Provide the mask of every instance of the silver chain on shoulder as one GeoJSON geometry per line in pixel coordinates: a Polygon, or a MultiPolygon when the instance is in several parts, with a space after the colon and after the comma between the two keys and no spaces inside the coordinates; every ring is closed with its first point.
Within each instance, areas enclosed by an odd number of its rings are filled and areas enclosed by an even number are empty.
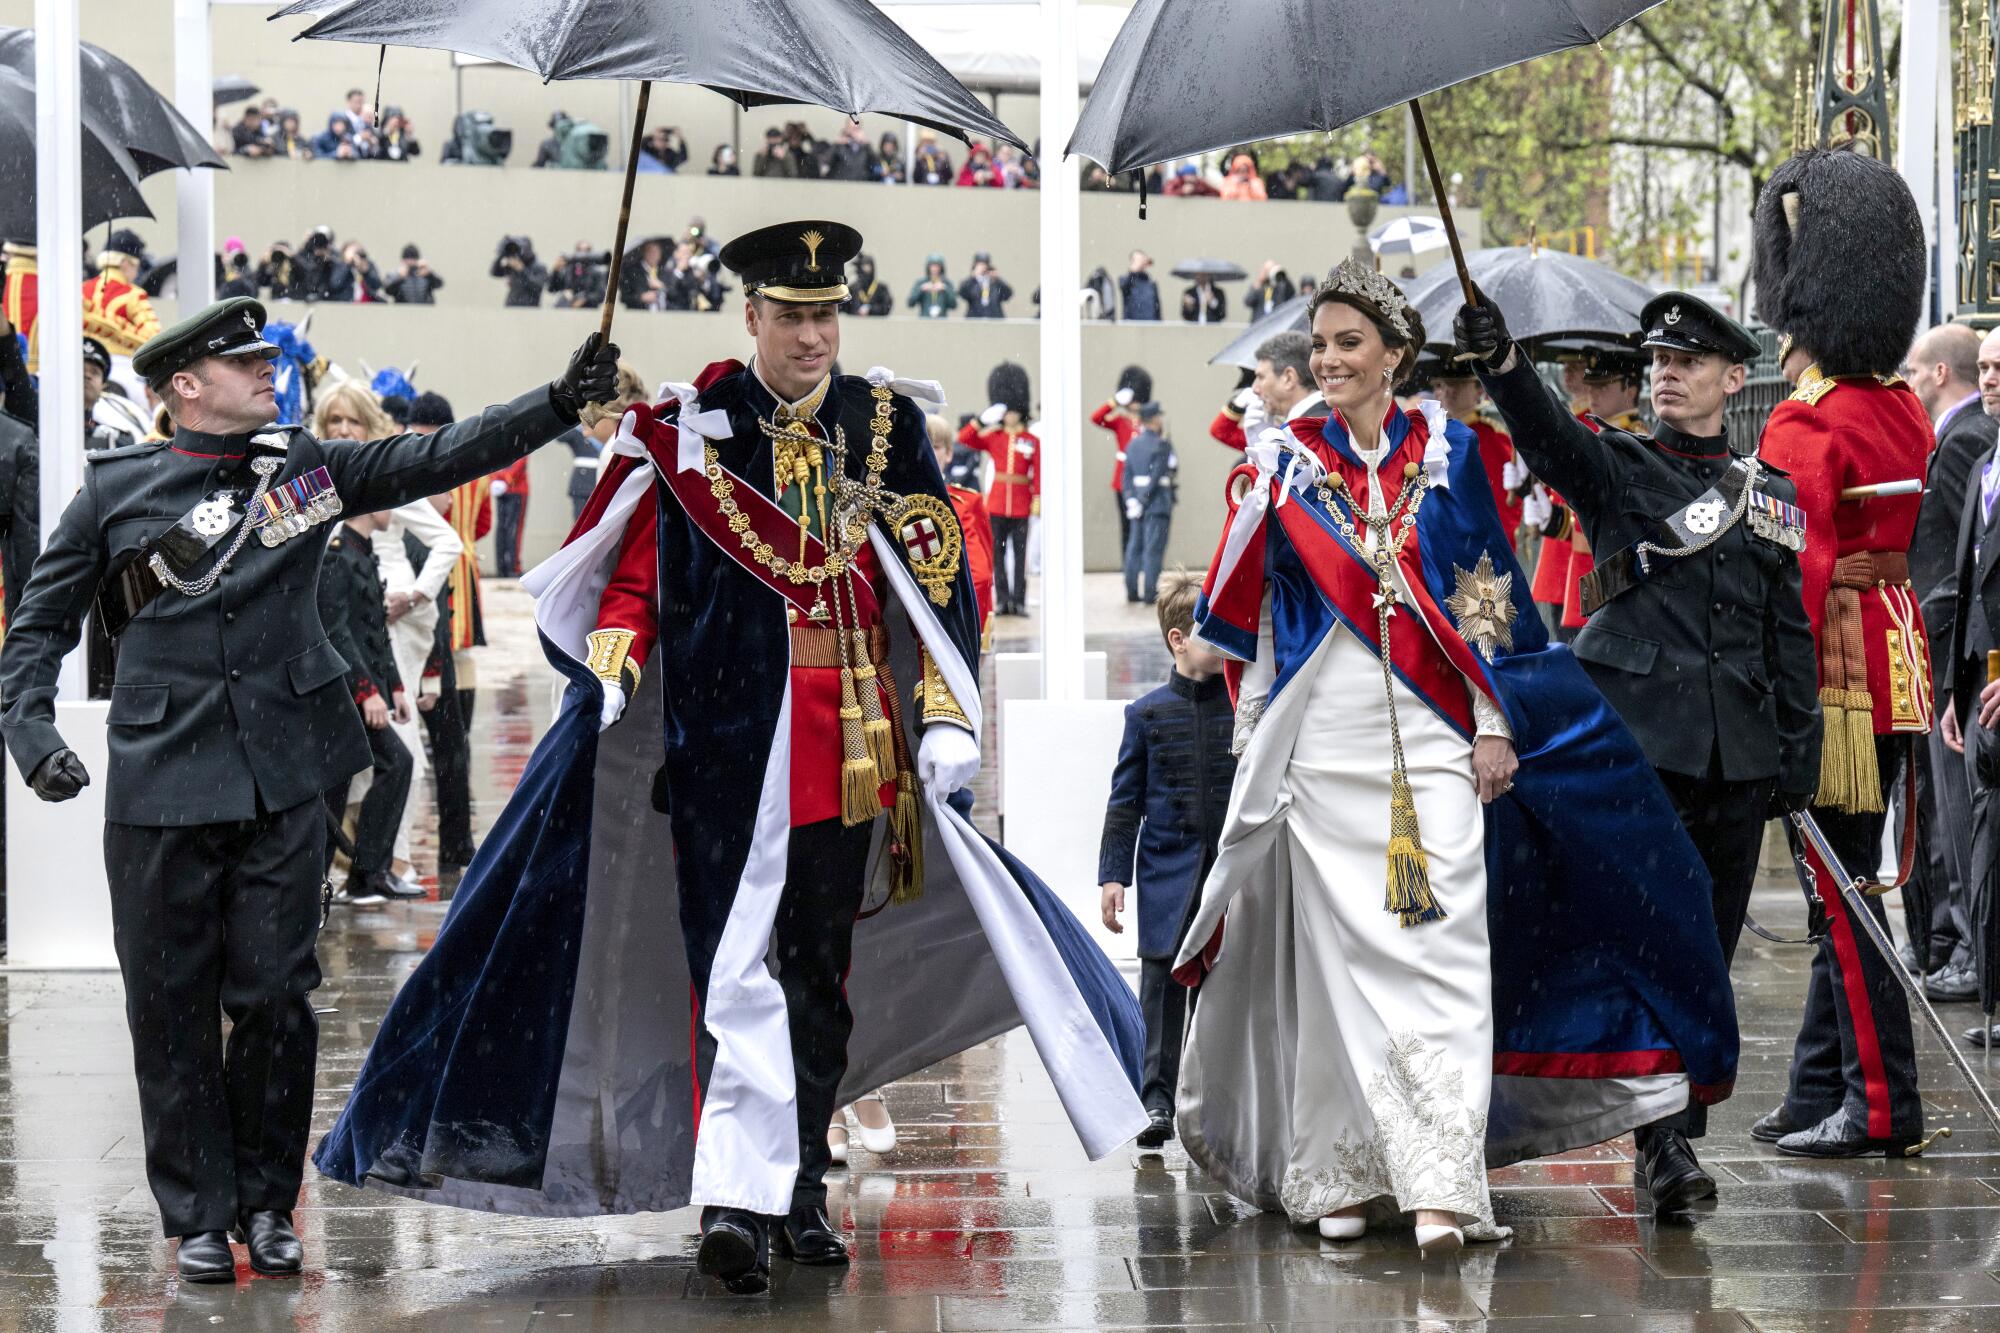
{"type": "Polygon", "coordinates": [[[266,456],[253,459],[250,466],[259,479],[245,507],[245,515],[229,547],[205,575],[191,582],[182,580],[171,571],[161,553],[155,551],[149,557],[148,566],[164,586],[189,597],[201,596],[211,589],[245,543],[254,525],[253,520],[273,478],[283,465],[284,459],[266,456]]]}
{"type": "Polygon", "coordinates": [[[1715,530],[1696,541],[1680,548],[1665,548],[1642,539],[1636,549],[1643,569],[1648,556],[1657,555],[1678,559],[1697,554],[1713,545],[1727,535],[1745,516],[1760,470],[1759,460],[1746,456],[1739,460],[1747,464],[1747,475],[1743,486],[1726,520],[1717,524],[1715,530]]]}

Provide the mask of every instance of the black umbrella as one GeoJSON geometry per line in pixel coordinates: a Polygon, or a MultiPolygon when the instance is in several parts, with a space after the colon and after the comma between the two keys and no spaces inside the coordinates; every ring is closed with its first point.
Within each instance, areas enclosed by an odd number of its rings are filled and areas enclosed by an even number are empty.
{"type": "MultiPolygon", "coordinates": [[[[651,80],[702,85],[747,107],[793,103],[817,104],[855,116],[868,112],[895,116],[963,139],[977,133],[1024,149],[1028,147],[904,31],[867,0],[598,0],[351,0],[311,24],[299,37],[449,50],[477,55],[555,79],[620,78],[641,80],[601,331],[609,336],[651,80]]],[[[272,17],[320,13],[328,0],[299,0],[272,17]]]]}
{"type": "Polygon", "coordinates": [[[1301,294],[1274,307],[1251,324],[1208,361],[1209,365],[1227,365],[1245,369],[1255,369],[1256,351],[1268,338],[1283,332],[1308,330],[1307,309],[1312,298],[1311,294],[1301,294]]]}
{"type": "MultiPolygon", "coordinates": [[[[1479,250],[1465,256],[1465,271],[1494,305],[1506,312],[1509,334],[1530,345],[1556,340],[1629,346],[1643,307],[1654,294],[1652,289],[1598,262],[1538,247],[1505,247],[1479,250]]],[[[1409,283],[1406,295],[1431,333],[1448,332],[1463,296],[1454,269],[1440,264],[1409,283]]]]}
{"type": "Polygon", "coordinates": [[[1331,131],[1402,102],[1410,103],[1440,213],[1461,271],[1460,248],[1418,100],[1419,96],[1549,53],[1590,44],[1662,0],[1437,0],[1391,13],[1375,0],[1137,0],[1110,48],[1066,151],[1092,159],[1114,174],[1230,146],[1309,131],[1331,131]],[[1284,70],[1283,79],[1243,79],[1245,68],[1284,70]]]}
{"type": "Polygon", "coordinates": [[[1181,260],[1170,272],[1173,276],[1191,280],[1202,277],[1207,277],[1215,281],[1235,281],[1247,277],[1247,271],[1232,261],[1207,257],[1198,257],[1181,260]]]}
{"type": "MultiPolygon", "coordinates": [[[[202,132],[188,122],[174,105],[120,58],[87,41],[79,45],[80,101],[86,115],[95,115],[101,128],[109,132],[110,140],[128,151],[140,178],[166,170],[201,167],[227,169],[202,132]]],[[[30,28],[0,27],[0,67],[16,72],[32,86],[35,74],[34,33],[30,28]]],[[[152,215],[124,212],[113,216],[152,215]]]]}
{"type": "Polygon", "coordinates": [[[213,103],[220,106],[251,99],[261,91],[260,87],[244,76],[236,75],[224,75],[213,79],[213,103]]]}
{"type": "MultiPolygon", "coordinates": [[[[25,241],[37,236],[37,135],[35,90],[31,82],[13,70],[0,67],[0,180],[10,184],[0,191],[0,237],[25,241]]],[[[119,145],[115,134],[87,109],[83,112],[81,141],[82,191],[82,224],[85,229],[117,218],[152,217],[139,187],[139,171],[131,155],[119,145]]]]}

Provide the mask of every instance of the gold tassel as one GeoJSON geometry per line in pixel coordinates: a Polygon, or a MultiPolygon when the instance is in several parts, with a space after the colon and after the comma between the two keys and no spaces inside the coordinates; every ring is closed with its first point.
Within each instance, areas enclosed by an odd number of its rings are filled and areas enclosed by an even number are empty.
{"type": "Polygon", "coordinates": [[[879,791],[881,780],[866,743],[862,710],[857,700],[853,669],[844,667],[841,672],[842,703],[839,712],[843,751],[842,776],[842,821],[845,826],[853,827],[871,822],[881,811],[879,791]]]}
{"type": "Polygon", "coordinates": [[[1401,925],[1406,928],[1427,922],[1445,919],[1447,914],[1433,897],[1428,872],[1428,857],[1422,846],[1416,808],[1406,773],[1391,771],[1391,836],[1388,847],[1388,872],[1386,910],[1399,916],[1401,925]]]}
{"type": "Polygon", "coordinates": [[[864,736],[868,752],[883,782],[894,781],[898,774],[891,724],[883,711],[876,670],[868,651],[868,634],[858,629],[852,632],[855,686],[863,716],[864,736]]]}
{"type": "Polygon", "coordinates": [[[1813,804],[1843,810],[1849,809],[1853,801],[1853,773],[1845,704],[1849,695],[1845,689],[1826,686],[1819,691],[1823,718],[1822,741],[1822,762],[1819,786],[1813,804]]]}
{"type": "Polygon", "coordinates": [[[890,832],[897,849],[891,901],[897,904],[913,902],[923,896],[925,875],[921,812],[917,797],[914,775],[906,769],[896,777],[897,793],[891,815],[890,832]]]}
{"type": "Polygon", "coordinates": [[[1876,754],[1872,696],[1867,691],[1849,691],[1845,716],[1846,744],[1848,748],[1852,787],[1851,803],[1844,808],[1850,813],[1863,814],[1883,813],[1884,806],[1881,796],[1881,778],[1876,754]]]}

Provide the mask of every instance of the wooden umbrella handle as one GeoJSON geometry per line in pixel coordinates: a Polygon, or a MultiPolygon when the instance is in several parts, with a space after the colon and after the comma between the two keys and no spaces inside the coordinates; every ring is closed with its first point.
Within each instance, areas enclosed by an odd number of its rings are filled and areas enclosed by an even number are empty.
{"type": "Polygon", "coordinates": [[[1478,304],[1473,284],[1468,270],[1459,236],[1456,230],[1446,189],[1435,157],[1422,110],[1418,99],[1412,99],[1409,103],[1413,124],[1425,163],[1442,224],[1446,233],[1453,261],[1460,280],[1465,302],[1469,304],[1478,304]]]}
{"type": "Polygon", "coordinates": [[[630,142],[614,245],[611,253],[607,289],[601,314],[599,333],[603,342],[609,341],[620,286],[622,265],[632,205],[637,161],[640,152],[650,93],[650,80],[641,81],[630,142]]]}

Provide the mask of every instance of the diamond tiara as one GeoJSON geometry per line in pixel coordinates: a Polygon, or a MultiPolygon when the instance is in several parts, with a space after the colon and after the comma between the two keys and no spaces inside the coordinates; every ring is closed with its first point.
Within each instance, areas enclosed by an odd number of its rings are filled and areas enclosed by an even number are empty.
{"type": "Polygon", "coordinates": [[[1376,307],[1395,330],[1407,341],[1413,336],[1407,316],[1409,305],[1400,289],[1387,277],[1348,258],[1342,261],[1331,273],[1327,285],[1332,291],[1362,298],[1376,307]]]}

